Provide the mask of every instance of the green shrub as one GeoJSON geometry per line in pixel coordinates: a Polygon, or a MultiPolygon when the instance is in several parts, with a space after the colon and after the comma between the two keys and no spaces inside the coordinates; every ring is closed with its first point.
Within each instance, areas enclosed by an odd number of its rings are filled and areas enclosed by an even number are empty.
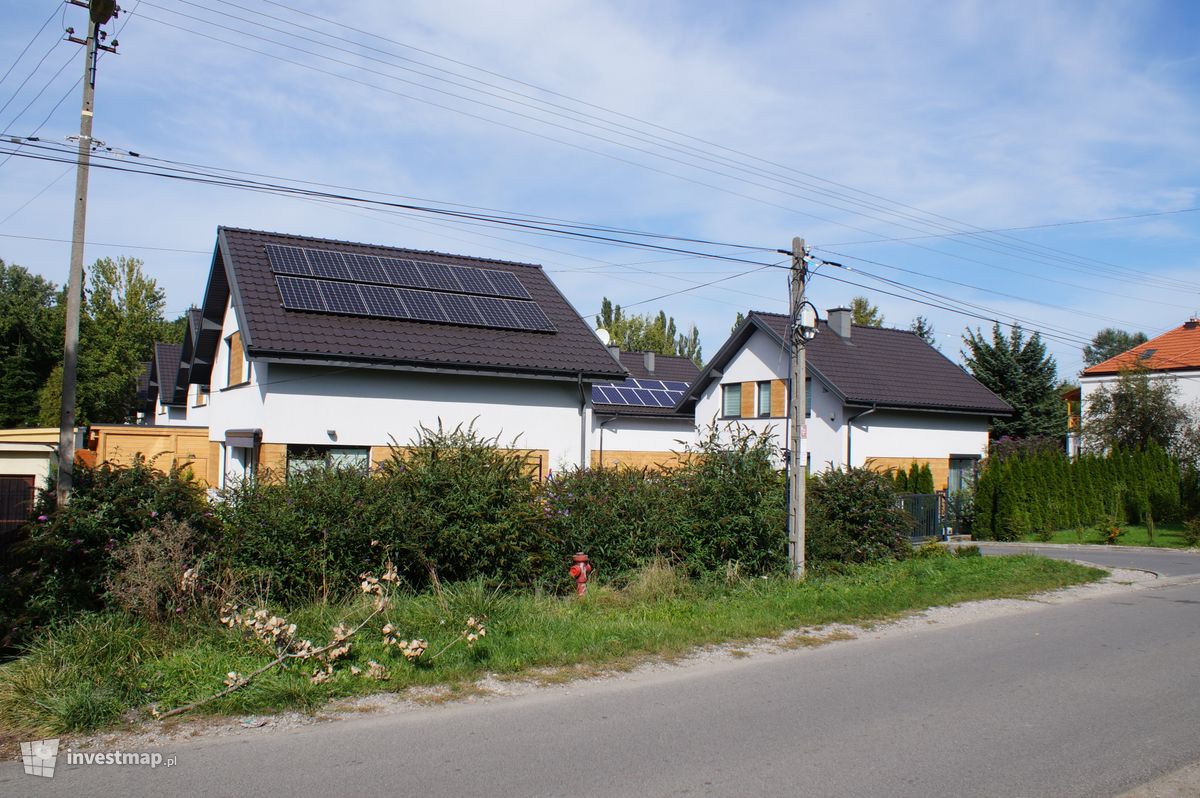
{"type": "Polygon", "coordinates": [[[550,537],[556,544],[554,563],[563,564],[574,552],[586,552],[605,579],[637,568],[657,557],[679,560],[682,555],[682,532],[686,510],[679,482],[663,471],[619,467],[615,468],[572,469],[560,471],[542,485],[540,493],[550,537]]]}
{"type": "Polygon", "coordinates": [[[893,483],[885,476],[864,468],[853,468],[845,470],[830,470],[816,475],[809,483],[808,495],[806,548],[808,558],[817,563],[860,563],[907,557],[911,551],[908,535],[913,525],[911,517],[898,507],[893,483]]]}
{"type": "Polygon", "coordinates": [[[316,468],[292,475],[285,481],[273,474],[229,482],[214,507],[223,524],[224,533],[220,554],[225,563],[244,583],[259,583],[271,600],[289,603],[329,598],[332,593],[343,593],[361,572],[378,565],[382,553],[369,544],[380,536],[380,517],[384,506],[378,481],[361,470],[352,468],[316,468]]]}
{"type": "Polygon", "coordinates": [[[1185,544],[1190,547],[1200,547],[1200,517],[1195,517],[1185,521],[1182,536],[1185,544]]]}
{"type": "Polygon", "coordinates": [[[976,493],[977,515],[972,534],[984,539],[1016,539],[1032,533],[1044,536],[1057,529],[1092,527],[1106,522],[1110,516],[1116,516],[1119,523],[1151,525],[1177,521],[1183,516],[1189,494],[1187,476],[1166,452],[1154,446],[1138,451],[1115,450],[1104,455],[1086,454],[1070,461],[1060,449],[1047,447],[1040,442],[1026,446],[1010,441],[1003,447],[994,448],[979,477],[976,493]]]}
{"type": "Polygon", "coordinates": [[[77,612],[102,608],[106,591],[106,581],[113,566],[111,552],[135,535],[170,520],[188,523],[194,532],[198,551],[208,551],[216,537],[217,525],[202,488],[188,479],[182,468],[160,473],[139,456],[130,467],[115,466],[105,463],[94,469],[77,463],[71,501],[63,507],[56,507],[52,490],[40,495],[37,519],[21,529],[10,557],[11,566],[0,597],[0,648],[7,648],[29,637],[34,629],[54,620],[69,618],[77,612]]]}
{"type": "Polygon", "coordinates": [[[710,426],[697,445],[689,449],[684,464],[670,474],[683,503],[682,510],[684,514],[679,557],[692,573],[723,572],[728,563],[736,562],[743,574],[763,575],[783,568],[787,561],[786,477],[774,466],[782,457],[769,434],[759,433],[738,424],[722,431],[710,426]]]}
{"type": "Polygon", "coordinates": [[[534,495],[535,489],[522,453],[497,447],[496,439],[484,438],[472,427],[439,428],[420,427],[412,445],[396,449],[374,474],[347,468],[315,469],[288,477],[287,481],[260,479],[233,484],[222,495],[218,511],[227,529],[221,553],[243,579],[252,578],[269,585],[272,599],[287,603],[328,599],[356,584],[359,573],[378,566],[382,558],[390,555],[402,577],[415,589],[439,580],[454,581],[479,578],[516,585],[533,583],[551,554],[545,519],[534,495]]]}

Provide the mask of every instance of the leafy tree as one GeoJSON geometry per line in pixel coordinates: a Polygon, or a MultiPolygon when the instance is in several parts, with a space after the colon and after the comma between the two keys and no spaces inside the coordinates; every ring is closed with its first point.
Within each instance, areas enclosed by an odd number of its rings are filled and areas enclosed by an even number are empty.
{"type": "Polygon", "coordinates": [[[735,320],[730,330],[731,334],[739,327],[743,324],[746,319],[746,315],[739,311],[736,316],[735,320]]]}
{"type": "MultiPolygon", "coordinates": [[[[133,258],[100,259],[88,270],[86,295],[80,322],[80,342],[77,378],[77,417],[81,423],[125,421],[132,416],[136,390],[136,378],[142,371],[144,361],[151,359],[154,343],[170,330],[163,319],[164,295],[154,279],[143,275],[141,261],[133,258]]],[[[62,385],[62,365],[54,369],[39,395],[40,418],[43,424],[56,425],[59,419],[62,385]]]]}
{"type": "Polygon", "coordinates": [[[1037,333],[1026,340],[1020,325],[1014,325],[1009,336],[1004,335],[999,325],[995,323],[990,341],[979,331],[968,330],[963,339],[966,349],[961,353],[968,369],[980,382],[1011,405],[1015,411],[1012,417],[994,419],[992,430],[995,437],[1010,436],[1020,438],[1044,435],[1058,438],[1065,434],[1067,422],[1066,406],[1057,393],[1056,363],[1037,333]]]}
{"type": "Polygon", "coordinates": [[[61,357],[62,331],[62,315],[59,311],[54,284],[18,265],[7,265],[0,259],[0,427],[29,426],[37,422],[37,398],[39,390],[61,357]]]}
{"type": "Polygon", "coordinates": [[[878,307],[870,303],[865,296],[857,296],[852,299],[851,305],[852,323],[859,326],[882,327],[885,320],[878,307]]]}
{"type": "Polygon", "coordinates": [[[1103,386],[1089,396],[1083,426],[1084,446],[1091,451],[1102,452],[1117,449],[1140,449],[1154,444],[1170,452],[1184,441],[1186,430],[1194,425],[1187,410],[1177,402],[1178,388],[1172,378],[1153,378],[1145,368],[1124,370],[1115,384],[1103,386]]]}
{"type": "Polygon", "coordinates": [[[1146,335],[1141,332],[1129,333],[1118,328],[1103,328],[1093,338],[1091,342],[1083,347],[1083,358],[1086,366],[1093,366],[1124,352],[1147,341],[1146,335]]]}
{"type": "Polygon", "coordinates": [[[913,321],[910,326],[910,330],[931,346],[937,347],[934,327],[924,315],[918,315],[913,321]]]}
{"type": "Polygon", "coordinates": [[[602,301],[601,313],[595,319],[597,327],[607,330],[613,344],[627,351],[647,351],[661,354],[688,357],[699,366],[702,362],[698,331],[694,324],[686,334],[677,332],[676,321],[661,311],[656,315],[646,314],[625,315],[622,309],[605,297],[602,301]]]}

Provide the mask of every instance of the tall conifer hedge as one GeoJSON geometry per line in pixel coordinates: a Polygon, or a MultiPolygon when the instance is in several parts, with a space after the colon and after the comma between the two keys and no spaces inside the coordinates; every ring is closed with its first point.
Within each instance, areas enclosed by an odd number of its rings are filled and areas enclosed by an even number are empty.
{"type": "Polygon", "coordinates": [[[1181,518],[1181,477],[1179,464],[1158,446],[1137,450],[1115,450],[1105,455],[1082,455],[1073,461],[1058,451],[1031,451],[991,457],[984,465],[976,484],[974,533],[981,538],[1013,541],[1031,533],[1091,526],[1114,519],[1119,523],[1145,523],[1148,514],[1156,524],[1181,518]]]}

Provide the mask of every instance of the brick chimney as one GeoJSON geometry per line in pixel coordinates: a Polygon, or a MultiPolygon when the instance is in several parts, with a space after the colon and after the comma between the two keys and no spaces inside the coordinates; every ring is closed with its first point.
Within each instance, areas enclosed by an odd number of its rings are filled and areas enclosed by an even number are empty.
{"type": "Polygon", "coordinates": [[[852,311],[848,308],[840,307],[827,310],[827,318],[829,329],[842,338],[849,339],[851,335],[852,319],[852,311]]]}

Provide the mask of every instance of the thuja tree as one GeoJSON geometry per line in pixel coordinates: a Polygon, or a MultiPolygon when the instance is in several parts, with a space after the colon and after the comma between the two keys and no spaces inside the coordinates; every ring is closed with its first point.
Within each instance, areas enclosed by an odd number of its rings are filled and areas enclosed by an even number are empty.
{"type": "Polygon", "coordinates": [[[976,515],[974,532],[982,537],[1011,541],[1029,534],[1067,528],[1088,527],[1103,523],[1149,523],[1175,520],[1180,517],[1180,470],[1177,462],[1159,447],[1152,446],[1142,450],[1114,450],[1104,455],[1086,454],[1071,462],[1058,450],[1025,450],[1010,456],[992,456],[984,466],[976,486],[976,515]]]}

